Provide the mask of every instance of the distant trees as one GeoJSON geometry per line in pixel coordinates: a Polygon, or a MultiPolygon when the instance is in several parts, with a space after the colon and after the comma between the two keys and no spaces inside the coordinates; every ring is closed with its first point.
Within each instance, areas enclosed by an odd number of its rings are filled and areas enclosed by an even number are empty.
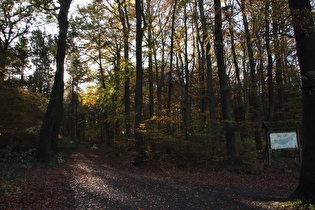
{"type": "Polygon", "coordinates": [[[29,3],[24,3],[24,1],[18,1],[4,0],[6,1],[1,1],[0,6],[0,88],[4,80],[7,72],[7,66],[10,62],[9,55],[12,51],[12,45],[15,40],[25,35],[28,31],[31,25],[31,22],[34,18],[33,14],[37,8],[33,4],[29,3]]]}
{"type": "Polygon", "coordinates": [[[39,30],[32,31],[32,35],[30,38],[30,52],[32,55],[32,62],[35,68],[34,72],[30,79],[30,83],[31,89],[35,92],[43,93],[48,99],[51,91],[51,85],[50,83],[53,76],[52,73],[52,69],[51,64],[56,50],[54,41],[52,37],[45,32],[39,30]]]}
{"type": "Polygon", "coordinates": [[[218,2],[199,1],[191,2],[173,1],[172,4],[151,0],[138,2],[138,7],[129,1],[110,1],[106,2],[96,1],[80,9],[74,20],[78,42],[78,48],[83,58],[88,58],[90,66],[97,64],[102,73],[98,77],[99,84],[106,83],[104,101],[108,108],[100,108],[99,113],[108,109],[108,117],[103,119],[108,125],[104,126],[117,135],[123,132],[128,139],[132,133],[145,132],[162,133],[166,136],[170,135],[189,140],[201,137],[212,147],[222,147],[222,141],[218,140],[222,132],[228,134],[225,138],[230,144],[228,155],[236,156],[236,146],[246,139],[254,139],[256,149],[261,150],[263,146],[260,124],[265,120],[283,120],[281,112],[291,113],[284,119],[290,119],[299,112],[290,105],[280,109],[283,99],[288,98],[288,93],[281,91],[285,86],[292,82],[297,85],[289,89],[294,92],[293,96],[299,97],[298,92],[299,81],[292,37],[290,33],[288,7],[279,7],[284,3],[269,1],[265,3],[257,2],[253,6],[244,1],[225,1],[221,7],[218,2]],[[277,60],[289,69],[284,72],[284,66],[277,66],[272,55],[276,52],[279,37],[282,43],[289,43],[277,60]],[[96,16],[102,12],[101,22],[96,16]],[[227,123],[232,130],[226,132],[227,123]],[[287,18],[279,18],[279,13],[287,18]],[[129,126],[134,123],[134,130],[129,126]],[[143,38],[140,45],[140,34],[143,38]],[[141,13],[135,9],[141,9],[141,13]],[[93,10],[97,7],[98,11],[93,10]]]}
{"type": "MultiPolygon", "coordinates": [[[[1,37],[0,86],[4,87],[4,83],[13,84],[10,80],[17,75],[25,80],[20,87],[25,91],[31,90],[51,97],[42,129],[40,150],[43,157],[48,155],[50,150],[56,150],[59,127],[62,126],[62,134],[72,139],[100,144],[113,148],[125,141],[133,145],[131,149],[149,151],[152,144],[172,139],[199,144],[216,154],[242,158],[243,150],[263,150],[265,143],[260,128],[262,121],[296,121],[299,125],[301,117],[301,80],[288,6],[284,0],[255,1],[251,3],[242,0],[212,1],[204,0],[188,1],[176,0],[172,1],[140,0],[135,2],[126,0],[113,0],[105,1],[93,0],[91,3],[77,7],[69,21],[71,29],[67,41],[70,48],[67,54],[62,53],[66,46],[66,22],[60,12],[59,19],[60,27],[65,27],[59,32],[58,51],[53,37],[46,32],[30,26],[34,18],[44,16],[50,18],[55,15],[56,7],[50,7],[51,1],[5,1],[1,2],[1,37]],[[62,109],[64,64],[69,77],[67,92],[66,116],[63,125],[60,124],[62,109]],[[58,53],[54,91],[50,79],[54,60],[52,55],[58,53]],[[39,10],[46,13],[34,13],[39,10]]],[[[60,1],[62,7],[64,12],[69,1],[60,1]]]]}

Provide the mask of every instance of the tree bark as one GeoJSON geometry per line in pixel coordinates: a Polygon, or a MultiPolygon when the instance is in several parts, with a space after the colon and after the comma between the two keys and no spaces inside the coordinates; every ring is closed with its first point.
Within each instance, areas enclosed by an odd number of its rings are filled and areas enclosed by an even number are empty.
{"type": "Polygon", "coordinates": [[[125,122],[125,128],[126,136],[129,137],[131,136],[131,128],[130,121],[131,117],[130,112],[130,79],[129,58],[129,39],[130,27],[128,15],[126,5],[123,6],[123,3],[125,3],[125,0],[120,3],[120,1],[118,1],[120,18],[123,28],[124,51],[124,58],[125,62],[124,66],[125,70],[125,77],[124,90],[124,94],[125,122]]]}
{"type": "Polygon", "coordinates": [[[172,94],[173,84],[172,80],[173,70],[173,63],[174,47],[174,43],[175,27],[176,11],[177,5],[177,1],[179,0],[174,0],[173,12],[172,17],[171,35],[170,42],[171,40],[170,53],[170,62],[169,71],[168,86],[168,90],[167,107],[167,115],[169,115],[171,107],[172,94]]]}
{"type": "Polygon", "coordinates": [[[256,66],[254,58],[253,45],[252,47],[251,35],[250,35],[248,23],[247,16],[245,9],[245,0],[241,0],[240,6],[242,11],[243,21],[245,32],[246,42],[249,61],[250,71],[250,77],[249,102],[250,104],[253,108],[252,112],[253,114],[252,121],[256,122],[255,131],[254,133],[255,137],[256,149],[259,150],[263,148],[262,144],[260,128],[261,122],[261,115],[259,105],[259,100],[257,94],[257,84],[256,69],[255,71],[256,66]]]}
{"type": "Polygon", "coordinates": [[[228,77],[226,73],[226,68],[224,60],[224,55],[222,27],[222,18],[221,5],[220,0],[214,0],[215,14],[215,46],[218,68],[219,79],[221,95],[221,100],[222,114],[224,123],[226,143],[227,152],[228,156],[234,160],[238,157],[238,153],[236,145],[235,134],[235,126],[233,122],[231,110],[231,99],[230,90],[228,86],[228,77]]]}
{"type": "Polygon", "coordinates": [[[4,44],[0,42],[0,88],[2,87],[2,83],[4,80],[6,71],[5,73],[5,71],[7,60],[6,62],[7,58],[8,44],[4,44]]]}
{"type": "Polygon", "coordinates": [[[148,25],[148,29],[147,34],[148,32],[148,51],[149,49],[148,56],[148,64],[149,82],[149,116],[152,117],[154,116],[154,85],[153,80],[154,82],[153,75],[153,40],[152,36],[153,30],[152,21],[151,6],[151,2],[152,1],[148,0],[147,5],[147,15],[148,25]]]}
{"type": "MultiPolygon", "coordinates": [[[[236,104],[235,111],[236,109],[235,116],[235,120],[239,122],[241,122],[245,120],[245,106],[243,101],[242,90],[242,84],[240,74],[240,70],[237,56],[235,46],[235,38],[233,22],[232,16],[231,16],[234,12],[233,10],[234,6],[231,6],[231,11],[227,11],[227,12],[226,16],[229,23],[229,27],[231,49],[235,71],[237,87],[236,100],[236,104]]],[[[241,139],[244,140],[244,136],[243,131],[240,131],[241,139]]]]}
{"type": "Polygon", "coordinates": [[[284,94],[283,75],[283,65],[281,47],[281,42],[278,35],[281,30],[279,27],[279,22],[281,18],[279,12],[281,8],[281,6],[277,0],[272,0],[273,13],[272,14],[272,27],[274,46],[274,50],[276,66],[275,73],[276,73],[275,77],[276,81],[277,99],[278,99],[277,103],[277,107],[278,119],[276,120],[283,120],[285,119],[284,110],[285,102],[284,98],[285,98],[284,94]]]}
{"type": "Polygon", "coordinates": [[[184,76],[185,80],[184,89],[184,107],[183,112],[184,130],[184,136],[186,141],[190,140],[189,139],[189,112],[190,114],[189,107],[189,71],[188,48],[188,35],[187,16],[187,5],[185,5],[184,8],[184,17],[185,15],[184,22],[185,33],[184,38],[185,42],[184,51],[184,76]]]}
{"type": "Polygon", "coordinates": [[[60,2],[60,8],[58,16],[59,32],[58,37],[56,61],[56,70],[53,88],[47,110],[44,117],[42,126],[40,131],[39,152],[39,156],[40,160],[45,162],[49,160],[50,152],[57,152],[58,135],[62,119],[63,111],[63,104],[64,82],[64,62],[65,58],[66,44],[68,24],[68,13],[70,6],[72,0],[64,0],[60,2]]]}
{"type": "Polygon", "coordinates": [[[208,28],[205,15],[204,12],[204,4],[203,0],[198,0],[199,9],[201,22],[202,27],[203,41],[205,45],[205,54],[206,62],[207,82],[207,86],[209,102],[210,120],[215,120],[216,116],[215,101],[215,97],[213,85],[213,81],[212,83],[213,78],[212,74],[213,74],[212,68],[211,53],[210,54],[211,49],[211,45],[210,45],[208,28]]]}
{"type": "Polygon", "coordinates": [[[157,111],[159,116],[161,116],[162,106],[162,97],[163,89],[165,78],[165,40],[164,35],[163,33],[161,40],[161,63],[160,68],[161,70],[160,75],[159,77],[158,68],[158,62],[157,55],[156,51],[154,51],[155,55],[156,71],[157,90],[157,111]]]}
{"type": "Polygon", "coordinates": [[[270,14],[269,10],[270,2],[268,1],[266,1],[265,12],[265,19],[266,29],[265,42],[268,61],[267,68],[268,88],[268,104],[269,106],[268,111],[267,118],[269,121],[273,121],[274,117],[275,102],[274,101],[274,93],[273,74],[273,62],[271,49],[270,42],[270,27],[269,22],[270,14]]]}
{"type": "MultiPolygon", "coordinates": [[[[100,122],[101,130],[101,142],[103,145],[104,143],[106,147],[110,147],[111,145],[111,136],[110,125],[108,121],[108,102],[104,102],[104,109],[101,116],[101,124],[100,122]]],[[[100,74],[101,86],[104,92],[106,89],[105,74],[104,72],[102,60],[102,53],[100,49],[98,52],[98,59],[100,74]]]]}
{"type": "Polygon", "coordinates": [[[142,0],[136,0],[136,77],[135,98],[135,133],[136,149],[139,153],[142,151],[143,143],[143,138],[140,126],[142,121],[142,117],[143,97],[143,78],[142,57],[142,40],[143,36],[142,25],[142,0]]]}
{"type": "Polygon", "coordinates": [[[297,53],[301,70],[302,82],[302,104],[303,108],[302,115],[303,119],[302,121],[303,143],[302,162],[298,187],[291,196],[291,198],[296,198],[311,202],[315,202],[315,149],[315,132],[314,128],[315,122],[315,81],[314,77],[315,73],[315,39],[314,22],[312,18],[311,6],[309,0],[289,0],[290,7],[292,16],[296,42],[297,53]]]}
{"type": "Polygon", "coordinates": [[[204,1],[202,0],[198,0],[198,4],[200,16],[201,25],[202,29],[202,39],[204,46],[202,46],[202,47],[206,48],[201,50],[204,63],[205,63],[204,68],[205,66],[206,73],[207,95],[204,97],[208,99],[208,106],[210,114],[209,119],[210,123],[211,139],[214,147],[218,146],[219,133],[218,124],[216,120],[217,115],[216,110],[216,99],[213,82],[213,71],[212,67],[211,50],[211,45],[209,32],[209,28],[204,12],[204,1]]]}

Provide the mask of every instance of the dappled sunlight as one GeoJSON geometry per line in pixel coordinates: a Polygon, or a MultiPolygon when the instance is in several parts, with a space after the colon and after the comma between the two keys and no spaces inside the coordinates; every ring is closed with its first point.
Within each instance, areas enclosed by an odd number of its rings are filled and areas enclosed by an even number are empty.
{"type": "MultiPolygon", "coordinates": [[[[294,173],[289,173],[270,171],[257,175],[238,174],[222,170],[218,171],[201,170],[197,171],[185,171],[175,168],[162,171],[150,171],[150,166],[140,167],[127,166],[115,158],[106,157],[93,150],[85,150],[72,153],[65,162],[57,167],[37,169],[32,171],[24,177],[25,181],[21,183],[12,181],[0,185],[0,189],[10,196],[5,201],[5,206],[15,209],[25,208],[40,209],[134,209],[140,208],[145,209],[272,209],[288,196],[296,187],[298,179],[294,173]]],[[[4,201],[0,193],[0,208],[4,201]]]]}
{"type": "MultiPolygon", "coordinates": [[[[95,153],[87,152],[77,152],[72,155],[67,167],[67,171],[69,182],[73,197],[71,207],[80,209],[93,208],[103,208],[107,209],[120,208],[124,208],[129,209],[133,208],[158,209],[204,209],[214,207],[219,207],[223,209],[271,209],[277,201],[281,200],[289,193],[288,188],[285,194],[275,186],[275,190],[271,190],[263,187],[259,182],[259,177],[247,175],[243,175],[224,172],[200,172],[182,173],[171,171],[163,176],[161,175],[151,175],[134,171],[119,169],[105,163],[102,157],[95,153]]],[[[263,184],[265,180],[261,180],[263,184]]]]}

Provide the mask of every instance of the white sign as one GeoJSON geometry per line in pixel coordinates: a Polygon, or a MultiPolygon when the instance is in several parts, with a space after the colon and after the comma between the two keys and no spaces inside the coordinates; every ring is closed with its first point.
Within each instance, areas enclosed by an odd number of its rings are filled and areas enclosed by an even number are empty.
{"type": "Polygon", "coordinates": [[[281,149],[294,149],[298,148],[297,134],[294,130],[294,132],[279,132],[271,133],[269,134],[270,144],[270,148],[274,150],[281,149]]]}

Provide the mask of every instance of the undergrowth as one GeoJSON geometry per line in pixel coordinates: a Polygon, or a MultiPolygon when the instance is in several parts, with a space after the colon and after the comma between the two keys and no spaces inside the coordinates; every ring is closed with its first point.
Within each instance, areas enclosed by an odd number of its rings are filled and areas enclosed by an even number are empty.
{"type": "Polygon", "coordinates": [[[307,210],[315,210],[315,205],[313,204],[303,202],[300,200],[296,201],[292,201],[286,202],[280,205],[278,205],[277,204],[276,209],[281,210],[298,210],[302,209],[307,210]]]}
{"type": "Polygon", "coordinates": [[[63,152],[60,152],[54,155],[48,163],[42,163],[37,160],[37,149],[35,148],[19,147],[10,145],[0,150],[0,209],[10,209],[10,206],[4,206],[7,200],[14,202],[19,202],[20,199],[28,193],[27,190],[20,187],[26,183],[25,176],[30,171],[42,168],[54,168],[62,166],[64,161],[67,157],[67,154],[63,152]]]}

